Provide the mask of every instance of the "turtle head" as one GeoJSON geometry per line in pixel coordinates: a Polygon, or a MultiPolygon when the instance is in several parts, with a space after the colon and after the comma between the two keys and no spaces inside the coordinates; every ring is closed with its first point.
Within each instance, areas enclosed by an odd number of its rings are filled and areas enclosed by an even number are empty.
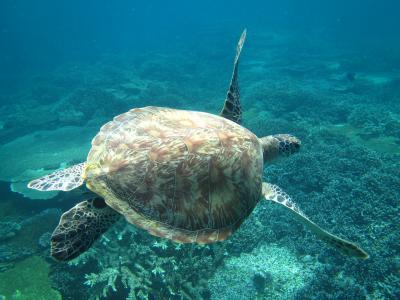
{"type": "Polygon", "coordinates": [[[264,162],[269,162],[281,157],[285,157],[297,153],[300,149],[301,141],[296,137],[289,134],[278,134],[274,135],[270,135],[265,137],[260,138],[262,144],[263,150],[263,154],[264,162]]]}

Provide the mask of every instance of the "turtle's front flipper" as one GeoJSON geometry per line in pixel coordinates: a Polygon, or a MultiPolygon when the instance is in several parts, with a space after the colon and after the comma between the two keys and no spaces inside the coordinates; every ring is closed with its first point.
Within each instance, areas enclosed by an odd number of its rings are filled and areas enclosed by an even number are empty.
{"type": "Polygon", "coordinates": [[[264,197],[268,200],[272,201],[281,205],[289,209],[300,222],[305,225],[314,233],[321,239],[331,246],[335,248],[341,252],[346,255],[353,256],[358,258],[367,259],[369,256],[365,251],[353,243],[338,237],[326,231],[313,222],[309,219],[305,215],[296,205],[286,193],[281,190],[278,186],[267,183],[263,183],[262,189],[264,197]]]}
{"type": "Polygon", "coordinates": [[[86,162],[82,162],[84,163],[77,164],[65,169],[59,170],[52,173],[43,177],[36,179],[28,183],[28,188],[35,189],[41,191],[52,191],[56,190],[63,191],[69,191],[78,187],[82,185],[84,181],[82,177],[82,173],[86,165],[86,162]]]}
{"type": "Polygon", "coordinates": [[[224,106],[221,112],[221,116],[231,120],[239,124],[242,122],[241,115],[241,110],[239,89],[238,80],[238,64],[240,55],[246,36],[246,28],[242,34],[238,42],[234,64],[232,77],[225,102],[224,101],[224,106]]]}
{"type": "Polygon", "coordinates": [[[58,225],[54,231],[51,238],[51,256],[57,260],[62,261],[67,261],[72,259],[89,249],[91,245],[119,219],[120,215],[106,204],[102,198],[95,198],[81,202],[71,209],[63,214],[58,225]]]}

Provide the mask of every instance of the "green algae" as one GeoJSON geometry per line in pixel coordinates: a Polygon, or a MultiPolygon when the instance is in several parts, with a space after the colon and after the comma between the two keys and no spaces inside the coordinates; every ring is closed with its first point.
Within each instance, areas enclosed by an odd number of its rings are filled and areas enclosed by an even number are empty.
{"type": "Polygon", "coordinates": [[[39,300],[57,300],[62,298],[60,293],[51,287],[49,276],[50,266],[44,259],[38,256],[33,256],[16,264],[13,268],[8,270],[3,273],[0,273],[0,295],[4,296],[6,300],[30,300],[34,299],[39,300]]]}

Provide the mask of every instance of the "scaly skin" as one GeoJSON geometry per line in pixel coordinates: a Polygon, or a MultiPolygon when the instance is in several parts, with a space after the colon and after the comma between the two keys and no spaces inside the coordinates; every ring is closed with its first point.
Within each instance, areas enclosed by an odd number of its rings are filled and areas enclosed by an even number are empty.
{"type": "Polygon", "coordinates": [[[268,136],[260,138],[263,149],[264,162],[270,162],[282,157],[286,157],[295,153],[300,150],[301,143],[299,139],[289,134],[277,134],[268,136]]]}

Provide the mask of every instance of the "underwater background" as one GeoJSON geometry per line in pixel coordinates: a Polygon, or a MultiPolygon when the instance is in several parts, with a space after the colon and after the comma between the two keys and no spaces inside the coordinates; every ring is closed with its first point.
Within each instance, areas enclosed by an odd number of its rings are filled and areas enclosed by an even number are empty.
{"type": "Polygon", "coordinates": [[[400,2],[367,0],[329,1],[236,1],[56,1],[0,0],[0,299],[357,299],[400,299],[400,2]],[[85,160],[92,139],[102,125],[114,116],[132,108],[153,105],[218,113],[222,106],[230,80],[236,43],[244,27],[249,31],[241,58],[239,76],[244,125],[259,136],[288,132],[303,140],[300,153],[265,167],[264,176],[267,181],[281,186],[313,221],[325,228],[362,246],[371,255],[367,261],[344,257],[318,240],[283,209],[262,201],[234,235],[226,241],[206,246],[180,244],[154,237],[122,221],[116,224],[86,253],[68,263],[58,263],[49,257],[50,237],[62,213],[88,197],[85,190],[42,193],[25,188],[30,180],[85,160]]]}

